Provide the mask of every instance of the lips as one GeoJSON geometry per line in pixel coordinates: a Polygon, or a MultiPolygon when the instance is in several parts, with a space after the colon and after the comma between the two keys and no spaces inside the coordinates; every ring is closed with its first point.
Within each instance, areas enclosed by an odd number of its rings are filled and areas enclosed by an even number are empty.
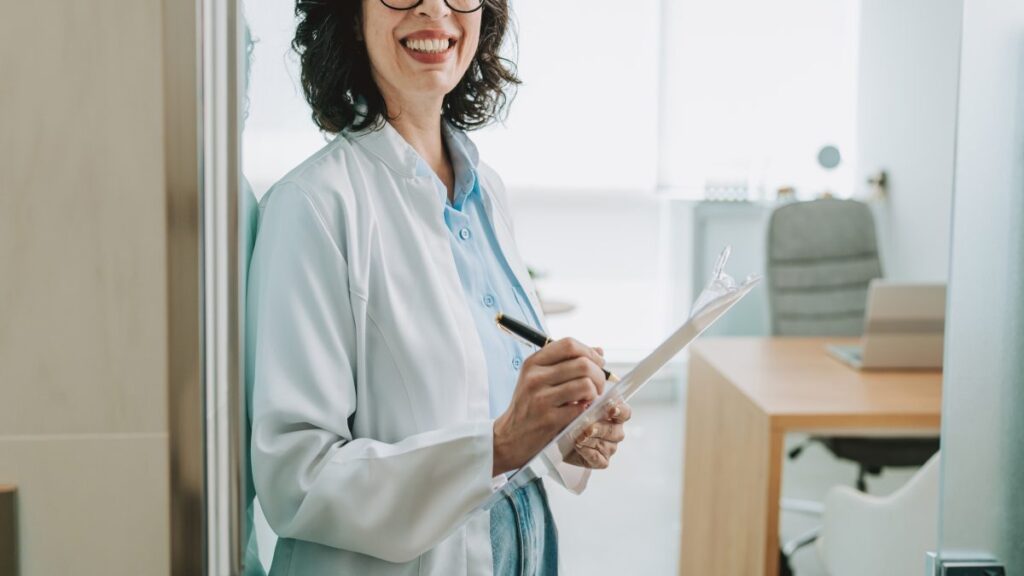
{"type": "Polygon", "coordinates": [[[435,63],[444,61],[452,51],[457,42],[457,38],[448,32],[437,30],[422,30],[408,35],[400,40],[403,47],[416,60],[427,63],[435,63]]]}
{"type": "Polygon", "coordinates": [[[448,50],[454,44],[453,40],[438,38],[436,39],[414,39],[406,40],[403,44],[408,48],[417,52],[432,53],[439,53],[448,50]]]}

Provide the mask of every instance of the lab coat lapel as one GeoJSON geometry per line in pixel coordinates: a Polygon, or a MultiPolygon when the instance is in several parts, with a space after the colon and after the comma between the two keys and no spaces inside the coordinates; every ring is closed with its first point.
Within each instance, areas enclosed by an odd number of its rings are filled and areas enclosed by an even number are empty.
{"type": "Polygon", "coordinates": [[[490,414],[488,381],[484,351],[459,279],[458,270],[454,261],[448,229],[443,220],[443,207],[438,203],[433,183],[424,178],[410,179],[410,201],[415,207],[414,225],[420,225],[433,264],[443,283],[449,311],[456,318],[459,328],[458,338],[460,339],[465,360],[464,373],[467,386],[467,408],[469,417],[475,419],[488,418],[490,414]]]}
{"type": "Polygon", "coordinates": [[[451,247],[448,229],[444,221],[444,202],[429,178],[416,176],[416,169],[419,156],[415,151],[389,123],[383,129],[359,135],[358,140],[370,152],[380,159],[405,181],[404,192],[399,200],[406,203],[411,214],[411,224],[419,229],[434,268],[444,288],[447,309],[459,326],[458,338],[464,358],[464,380],[466,384],[468,417],[475,419],[490,418],[489,390],[485,356],[474,321],[463,291],[451,247]]]}

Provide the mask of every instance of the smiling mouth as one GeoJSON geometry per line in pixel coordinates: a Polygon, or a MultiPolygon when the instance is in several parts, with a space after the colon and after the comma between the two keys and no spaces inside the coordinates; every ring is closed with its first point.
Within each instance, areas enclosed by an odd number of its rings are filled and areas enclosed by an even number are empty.
{"type": "Polygon", "coordinates": [[[436,39],[407,39],[401,41],[402,45],[411,51],[424,54],[440,54],[448,51],[456,44],[456,39],[448,39],[438,38],[436,39]]]}

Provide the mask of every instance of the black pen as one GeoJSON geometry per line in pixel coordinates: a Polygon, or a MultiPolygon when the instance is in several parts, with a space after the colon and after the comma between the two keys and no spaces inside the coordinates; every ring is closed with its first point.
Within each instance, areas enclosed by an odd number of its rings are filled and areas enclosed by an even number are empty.
{"type": "MultiPolygon", "coordinates": [[[[496,315],[496,322],[500,328],[524,341],[537,347],[542,348],[554,340],[542,333],[535,330],[526,324],[501,313],[496,315]]],[[[614,382],[618,382],[619,378],[607,370],[602,369],[608,381],[614,382]]]]}

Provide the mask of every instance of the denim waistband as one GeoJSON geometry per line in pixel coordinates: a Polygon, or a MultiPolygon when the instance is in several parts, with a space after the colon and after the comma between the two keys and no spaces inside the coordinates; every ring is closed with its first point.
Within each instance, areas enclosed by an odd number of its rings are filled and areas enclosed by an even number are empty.
{"type": "Polygon", "coordinates": [[[494,562],[494,576],[556,576],[558,563],[557,546],[557,533],[542,482],[539,478],[509,494],[491,509],[491,539],[494,562]]]}

